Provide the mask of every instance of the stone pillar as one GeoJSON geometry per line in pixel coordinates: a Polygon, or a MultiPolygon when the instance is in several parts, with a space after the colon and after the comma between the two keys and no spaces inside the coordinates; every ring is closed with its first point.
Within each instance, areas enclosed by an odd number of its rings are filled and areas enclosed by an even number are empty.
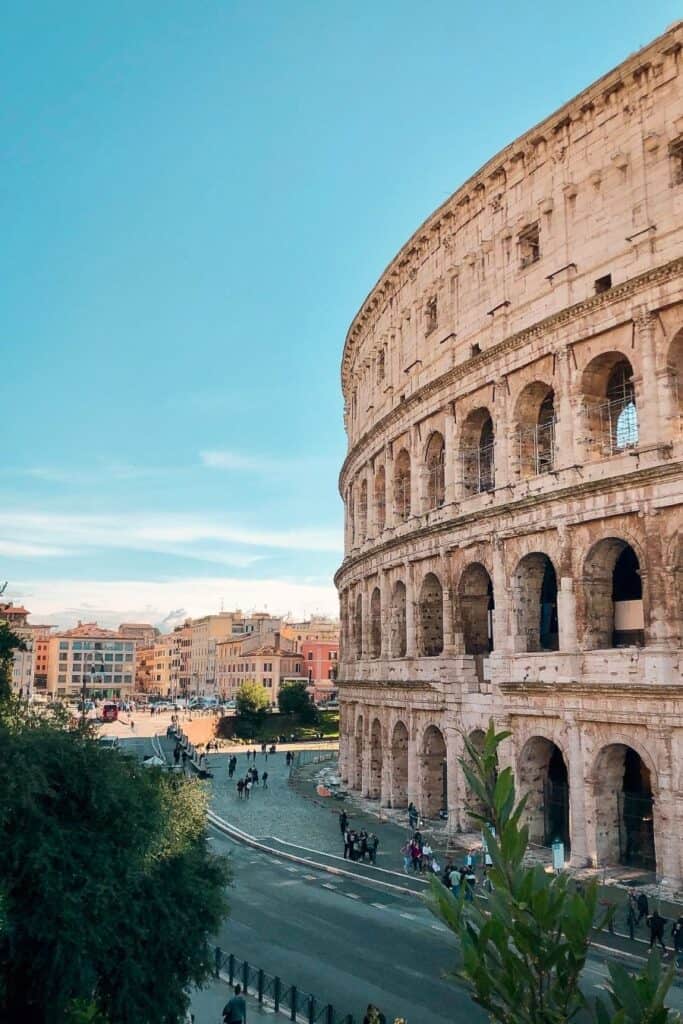
{"type": "Polygon", "coordinates": [[[662,440],[663,434],[659,422],[659,398],[657,391],[655,337],[656,317],[643,305],[634,310],[635,346],[641,357],[641,388],[636,390],[636,401],[639,429],[639,446],[653,445],[662,440]]]}
{"type": "Polygon", "coordinates": [[[578,459],[574,441],[577,425],[572,409],[572,381],[571,366],[572,354],[567,346],[559,349],[555,354],[558,382],[558,387],[555,394],[555,413],[557,421],[555,427],[555,440],[554,465],[556,469],[564,469],[575,465],[578,459]]]}
{"type": "Polygon", "coordinates": [[[385,529],[393,529],[396,525],[396,518],[394,500],[394,465],[393,458],[389,445],[385,450],[385,529]]]}
{"type": "Polygon", "coordinates": [[[380,791],[380,805],[385,807],[391,806],[392,800],[392,766],[391,743],[391,731],[382,726],[382,761],[380,791]]]}
{"type": "Polygon", "coordinates": [[[410,447],[411,467],[411,516],[424,514],[428,507],[428,473],[424,456],[425,441],[420,437],[420,428],[417,424],[411,431],[411,443],[410,447]]]}
{"type": "Polygon", "coordinates": [[[659,415],[663,440],[674,441],[679,438],[681,418],[680,410],[683,397],[683,379],[679,379],[674,370],[667,365],[656,370],[656,391],[659,398],[659,415]]]}
{"type": "Polygon", "coordinates": [[[499,654],[512,653],[514,649],[513,640],[513,625],[510,621],[515,612],[510,606],[510,592],[505,570],[504,543],[494,537],[492,541],[492,558],[494,601],[495,607],[493,615],[494,650],[499,654]]]}
{"type": "Polygon", "coordinates": [[[391,658],[391,586],[388,572],[384,570],[380,570],[379,577],[379,582],[381,606],[381,645],[380,658],[385,660],[391,658]]]}
{"type": "Polygon", "coordinates": [[[559,630],[559,642],[561,651],[574,652],[578,650],[578,645],[576,619],[576,597],[574,591],[574,580],[570,577],[561,577],[557,597],[557,603],[559,630]]]}
{"type": "Polygon", "coordinates": [[[648,647],[669,648],[674,646],[677,636],[677,615],[675,591],[675,574],[665,571],[662,547],[662,536],[664,532],[664,525],[661,521],[661,516],[655,511],[644,512],[642,520],[645,532],[646,566],[640,566],[646,619],[646,642],[648,647]]]}
{"type": "Polygon", "coordinates": [[[464,745],[462,735],[454,725],[447,725],[446,729],[447,767],[448,832],[452,834],[463,831],[463,825],[465,794],[465,779],[460,760],[463,754],[464,745]]]}
{"type": "Polygon", "coordinates": [[[368,797],[370,793],[371,767],[371,758],[372,754],[371,745],[370,725],[369,720],[370,713],[368,708],[365,708],[363,718],[363,749],[362,753],[361,784],[361,796],[368,797]]]}
{"type": "Polygon", "coordinates": [[[408,748],[408,801],[418,807],[420,791],[419,762],[416,733],[416,726],[411,720],[408,724],[409,733],[408,748]]]}
{"type": "Polygon", "coordinates": [[[459,464],[457,452],[457,437],[455,417],[454,412],[448,412],[445,418],[445,432],[444,441],[445,445],[444,464],[445,504],[449,505],[454,503],[457,499],[457,482],[458,476],[457,472],[459,464]]]}
{"type": "Polygon", "coordinates": [[[512,426],[509,420],[509,408],[507,378],[501,377],[496,381],[495,390],[494,425],[494,466],[495,478],[494,482],[496,490],[506,486],[510,482],[510,450],[509,437],[512,426]]]}
{"type": "Polygon", "coordinates": [[[415,657],[417,652],[416,603],[414,576],[414,571],[412,566],[406,563],[405,568],[406,602],[406,657],[415,657]]]}
{"type": "Polygon", "coordinates": [[[456,654],[453,617],[453,596],[449,560],[448,555],[442,552],[440,560],[440,577],[442,581],[443,589],[443,655],[448,658],[456,654]]]}
{"type": "Polygon", "coordinates": [[[580,728],[573,715],[566,715],[567,731],[567,751],[568,763],[567,767],[569,784],[571,856],[570,864],[574,867],[582,867],[587,865],[590,856],[587,841],[585,807],[585,771],[580,728]]]}

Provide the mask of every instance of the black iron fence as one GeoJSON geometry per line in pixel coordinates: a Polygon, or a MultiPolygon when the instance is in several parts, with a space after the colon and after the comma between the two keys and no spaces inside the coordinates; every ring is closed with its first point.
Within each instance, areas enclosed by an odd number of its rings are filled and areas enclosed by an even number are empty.
{"type": "Polygon", "coordinates": [[[290,1021],[304,1021],[308,1024],[354,1024],[354,1016],[347,1014],[339,1014],[331,1004],[322,1003],[314,994],[306,992],[294,985],[286,985],[278,976],[274,976],[231,954],[224,954],[222,950],[216,947],[216,972],[223,971],[227,974],[231,985],[240,984],[245,994],[250,994],[258,999],[259,1004],[266,1002],[274,1007],[274,1011],[284,1013],[290,1021]]]}

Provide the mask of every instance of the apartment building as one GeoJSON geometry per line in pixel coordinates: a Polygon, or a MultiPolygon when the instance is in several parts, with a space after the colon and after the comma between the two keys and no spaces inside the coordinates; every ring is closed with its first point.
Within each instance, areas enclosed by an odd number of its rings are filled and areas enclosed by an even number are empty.
{"type": "Polygon", "coordinates": [[[285,637],[278,631],[263,633],[254,633],[224,641],[218,644],[216,658],[218,691],[224,698],[234,698],[240,686],[247,681],[259,682],[267,692],[272,704],[277,704],[278,691],[286,679],[304,680],[302,654],[296,650],[295,642],[285,637]]]}
{"type": "Polygon", "coordinates": [[[133,691],[136,668],[136,650],[134,640],[123,640],[118,632],[102,628],[96,623],[79,623],[78,626],[50,637],[48,659],[47,690],[52,697],[79,697],[84,689],[89,696],[116,698],[129,696],[133,691]]]}
{"type": "Polygon", "coordinates": [[[149,623],[121,623],[118,628],[118,633],[122,638],[134,641],[137,649],[152,647],[159,633],[158,629],[149,623]]]}

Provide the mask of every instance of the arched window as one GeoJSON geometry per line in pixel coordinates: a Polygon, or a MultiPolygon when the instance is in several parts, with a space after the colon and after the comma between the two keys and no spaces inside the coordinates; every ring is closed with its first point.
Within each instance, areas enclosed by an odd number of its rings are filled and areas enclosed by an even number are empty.
{"type": "Polygon", "coordinates": [[[479,408],[468,416],[463,426],[461,448],[461,465],[463,490],[466,496],[492,490],[494,486],[494,430],[492,418],[486,408],[479,408]]]}
{"type": "Polygon", "coordinates": [[[589,649],[602,649],[627,646],[641,646],[645,643],[643,592],[639,561],[634,549],[620,538],[605,538],[592,548],[586,560],[584,574],[586,613],[586,627],[585,646],[589,649]]]}
{"type": "Polygon", "coordinates": [[[487,655],[493,648],[493,617],[494,603],[492,582],[489,574],[485,567],[479,563],[472,563],[461,574],[458,590],[458,604],[462,626],[465,653],[473,655],[487,655]]]}
{"type": "Polygon", "coordinates": [[[445,444],[442,435],[438,432],[434,432],[429,439],[426,450],[427,490],[428,509],[435,509],[441,507],[445,500],[445,444]]]}
{"type": "Polygon", "coordinates": [[[380,658],[381,654],[381,596],[379,588],[375,587],[372,592],[370,604],[370,645],[369,656],[374,659],[380,658]]]}
{"type": "Polygon", "coordinates": [[[394,495],[395,511],[399,520],[404,521],[410,517],[411,511],[411,472],[410,455],[406,449],[402,449],[396,458],[394,476],[394,495]]]}
{"type": "Polygon", "coordinates": [[[619,450],[638,444],[638,427],[632,369],[628,360],[623,360],[614,367],[608,381],[606,394],[609,412],[611,442],[615,450],[619,450]]]}
{"type": "Polygon", "coordinates": [[[550,651],[559,650],[559,635],[557,601],[557,581],[555,569],[547,555],[536,552],[525,556],[519,563],[513,577],[513,593],[514,609],[517,621],[517,649],[529,652],[550,651]]]}
{"type": "Polygon", "coordinates": [[[358,538],[361,543],[367,538],[367,533],[368,490],[367,479],[364,478],[361,482],[358,511],[359,523],[358,534],[358,538]]]}
{"type": "Polygon", "coordinates": [[[544,383],[536,381],[524,388],[518,399],[516,412],[519,470],[522,479],[548,472],[554,468],[555,428],[556,421],[553,389],[544,383]]]}
{"type": "Polygon", "coordinates": [[[620,352],[607,352],[593,359],[583,373],[583,388],[586,423],[585,440],[588,457],[599,458],[618,454],[628,448],[638,444],[639,430],[632,364],[620,352]]]}
{"type": "Polygon", "coordinates": [[[427,657],[437,656],[442,653],[444,644],[443,639],[443,595],[441,583],[436,575],[428,572],[421,587],[419,603],[420,654],[427,657]]]}
{"type": "Polygon", "coordinates": [[[374,486],[375,516],[377,527],[377,531],[380,535],[385,528],[386,514],[386,509],[385,505],[386,495],[386,484],[385,467],[380,465],[375,475],[374,486]]]}
{"type": "Polygon", "coordinates": [[[348,512],[348,523],[351,547],[355,544],[356,531],[355,522],[355,502],[353,486],[350,486],[348,492],[347,506],[348,512]]]}
{"type": "Polygon", "coordinates": [[[391,649],[392,657],[401,658],[406,656],[407,648],[406,598],[406,588],[404,583],[400,580],[395,583],[392,595],[391,618],[391,649]]]}

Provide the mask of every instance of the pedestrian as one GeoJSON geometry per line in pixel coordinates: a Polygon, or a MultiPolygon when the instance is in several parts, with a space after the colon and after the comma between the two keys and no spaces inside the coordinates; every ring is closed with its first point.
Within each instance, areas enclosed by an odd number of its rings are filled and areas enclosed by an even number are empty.
{"type": "Polygon", "coordinates": [[[408,812],[409,826],[412,831],[416,828],[418,821],[418,814],[416,809],[414,805],[411,800],[408,807],[408,812]]]}
{"type": "Polygon", "coordinates": [[[407,841],[401,848],[401,852],[403,856],[404,870],[407,874],[410,870],[412,859],[412,845],[410,841],[407,841]]]}
{"type": "Polygon", "coordinates": [[[257,769],[253,767],[252,772],[252,781],[255,786],[259,786],[259,774],[257,769]]]}
{"type": "Polygon", "coordinates": [[[261,778],[262,778],[262,785],[263,789],[267,789],[268,772],[264,771],[261,778]]]}
{"type": "Polygon", "coordinates": [[[647,896],[642,890],[638,894],[637,899],[638,917],[637,924],[639,924],[643,918],[647,918],[649,910],[649,905],[647,896]]]}
{"type": "Polygon", "coordinates": [[[466,869],[465,882],[466,886],[465,891],[465,899],[469,902],[473,902],[474,891],[476,884],[476,875],[474,869],[470,867],[466,869]]]}
{"type": "Polygon", "coordinates": [[[250,794],[252,786],[252,782],[250,778],[248,778],[244,786],[245,796],[247,800],[250,798],[250,794]]]}
{"type": "Polygon", "coordinates": [[[135,725],[133,720],[131,718],[130,723],[131,731],[134,731],[135,725]]]}
{"type": "Polygon", "coordinates": [[[674,922],[672,929],[672,939],[677,967],[683,967],[683,914],[674,922]]]}
{"type": "Polygon", "coordinates": [[[351,859],[351,846],[352,846],[350,834],[350,831],[347,827],[343,835],[344,846],[344,850],[343,855],[344,859],[351,859]]]}
{"type": "Polygon", "coordinates": [[[448,888],[450,885],[450,874],[453,869],[452,861],[447,860],[441,879],[443,885],[448,888]]]}
{"type": "Polygon", "coordinates": [[[376,863],[377,850],[379,845],[379,840],[375,833],[370,833],[367,842],[367,847],[369,855],[369,859],[371,864],[375,865],[376,863]]]}
{"type": "Polygon", "coordinates": [[[241,777],[237,782],[237,791],[239,799],[243,799],[244,789],[245,785],[244,781],[241,777]]]}
{"type": "Polygon", "coordinates": [[[228,773],[229,779],[232,779],[234,775],[235,768],[232,759],[230,759],[228,769],[228,773]]]}
{"type": "Polygon", "coordinates": [[[664,940],[664,931],[665,919],[661,916],[656,908],[651,915],[646,919],[650,930],[650,936],[649,949],[652,949],[657,940],[660,944],[666,954],[666,946],[664,940]]]}
{"type": "Polygon", "coordinates": [[[604,896],[600,901],[601,906],[605,907],[606,922],[610,933],[614,935],[614,925],[615,905],[614,901],[604,896]]]}
{"type": "Polygon", "coordinates": [[[462,876],[460,871],[456,866],[450,871],[449,884],[453,895],[457,898],[459,895],[462,882],[462,876]]]}
{"type": "Polygon", "coordinates": [[[339,824],[342,835],[346,832],[348,824],[348,817],[345,810],[342,810],[339,814],[339,824]]]}
{"type": "Polygon", "coordinates": [[[386,1024],[386,1016],[373,1004],[369,1004],[363,1019],[363,1024],[386,1024]]]}
{"type": "Polygon", "coordinates": [[[635,898],[632,899],[629,894],[629,899],[628,903],[626,921],[629,933],[630,939],[634,940],[635,928],[637,924],[637,906],[635,898]]]}
{"type": "Polygon", "coordinates": [[[368,850],[367,842],[368,834],[366,830],[361,830],[359,834],[359,844],[360,842],[359,859],[365,861],[368,850]]]}
{"type": "Polygon", "coordinates": [[[421,851],[417,842],[414,839],[411,844],[411,854],[412,868],[414,873],[418,872],[420,867],[421,851]]]}
{"type": "Polygon", "coordinates": [[[246,1024],[246,1003],[244,998],[241,994],[242,989],[240,984],[236,984],[234,988],[234,995],[225,1006],[223,1010],[223,1020],[224,1024],[246,1024]]]}

